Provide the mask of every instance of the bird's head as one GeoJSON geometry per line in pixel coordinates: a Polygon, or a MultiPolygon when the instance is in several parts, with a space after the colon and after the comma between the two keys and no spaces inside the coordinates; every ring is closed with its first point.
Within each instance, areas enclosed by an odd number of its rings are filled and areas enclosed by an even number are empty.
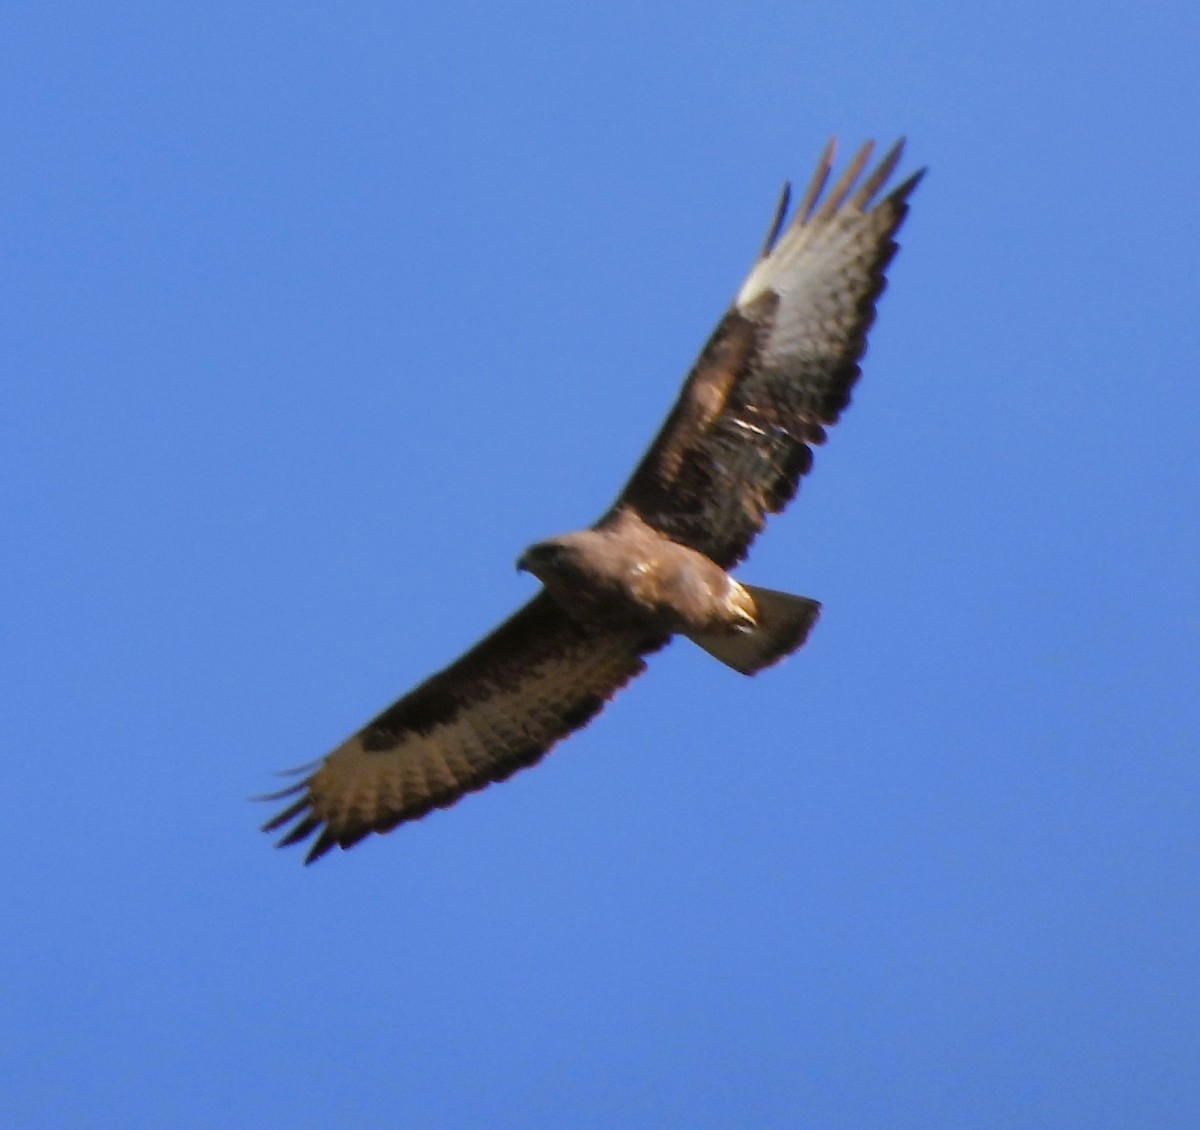
{"type": "Polygon", "coordinates": [[[593,551],[598,534],[590,529],[564,534],[535,543],[525,550],[517,562],[517,570],[529,572],[547,585],[553,580],[568,585],[577,583],[586,571],[589,556],[593,551]]]}
{"type": "Polygon", "coordinates": [[[525,550],[516,563],[517,570],[527,572],[544,582],[550,577],[558,575],[573,556],[572,549],[559,538],[553,538],[533,544],[525,550]]]}

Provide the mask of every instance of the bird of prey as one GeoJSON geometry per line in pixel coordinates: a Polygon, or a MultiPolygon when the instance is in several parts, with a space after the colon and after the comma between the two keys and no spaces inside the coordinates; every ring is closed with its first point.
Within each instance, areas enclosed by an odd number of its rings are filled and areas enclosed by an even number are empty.
{"type": "Polygon", "coordinates": [[[291,802],[263,830],[285,830],[280,847],[314,838],[306,862],[428,814],[540,760],[556,742],[590,721],[618,689],[644,670],[646,657],[682,634],[726,665],[749,676],[801,646],[820,611],[816,601],[739,582],[728,572],[743,559],[768,514],[783,510],[812,464],[812,451],[847,406],[901,223],[923,169],[880,197],[902,154],[902,140],[862,179],[874,146],[865,144],[826,194],[836,148],[831,140],[789,222],[789,186],[785,186],[758,259],[690,371],[674,408],[612,507],[593,526],[532,544],[516,563],[543,583],[537,596],[464,655],[411,691],[317,763],[295,771],[303,780],[264,799],[291,802]]]}

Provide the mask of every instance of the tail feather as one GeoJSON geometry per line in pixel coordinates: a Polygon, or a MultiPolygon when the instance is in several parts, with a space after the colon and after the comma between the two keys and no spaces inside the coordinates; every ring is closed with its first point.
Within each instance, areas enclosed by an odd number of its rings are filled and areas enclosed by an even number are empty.
{"type": "Polygon", "coordinates": [[[721,662],[743,674],[752,675],[784,658],[803,644],[819,615],[820,605],[817,601],[774,590],[744,585],[753,599],[756,611],[756,623],[750,629],[733,632],[698,632],[688,634],[691,640],[721,662]]]}

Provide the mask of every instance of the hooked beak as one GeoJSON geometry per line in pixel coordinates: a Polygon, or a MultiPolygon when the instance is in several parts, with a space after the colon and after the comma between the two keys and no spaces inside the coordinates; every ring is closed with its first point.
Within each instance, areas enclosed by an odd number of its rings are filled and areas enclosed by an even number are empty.
{"type": "Polygon", "coordinates": [[[556,559],[560,551],[558,545],[543,543],[536,543],[527,548],[518,559],[516,563],[517,572],[523,571],[538,576],[538,568],[556,559]]]}

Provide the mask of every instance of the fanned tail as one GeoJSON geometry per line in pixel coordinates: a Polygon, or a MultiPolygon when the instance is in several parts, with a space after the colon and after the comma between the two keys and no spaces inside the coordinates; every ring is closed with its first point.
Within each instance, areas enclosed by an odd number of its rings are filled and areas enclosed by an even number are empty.
{"type": "Polygon", "coordinates": [[[750,629],[731,632],[690,633],[688,638],[724,664],[743,674],[751,675],[779,661],[800,647],[805,641],[820,612],[820,602],[791,594],[749,585],[742,585],[753,599],[756,611],[756,623],[750,629]]]}

